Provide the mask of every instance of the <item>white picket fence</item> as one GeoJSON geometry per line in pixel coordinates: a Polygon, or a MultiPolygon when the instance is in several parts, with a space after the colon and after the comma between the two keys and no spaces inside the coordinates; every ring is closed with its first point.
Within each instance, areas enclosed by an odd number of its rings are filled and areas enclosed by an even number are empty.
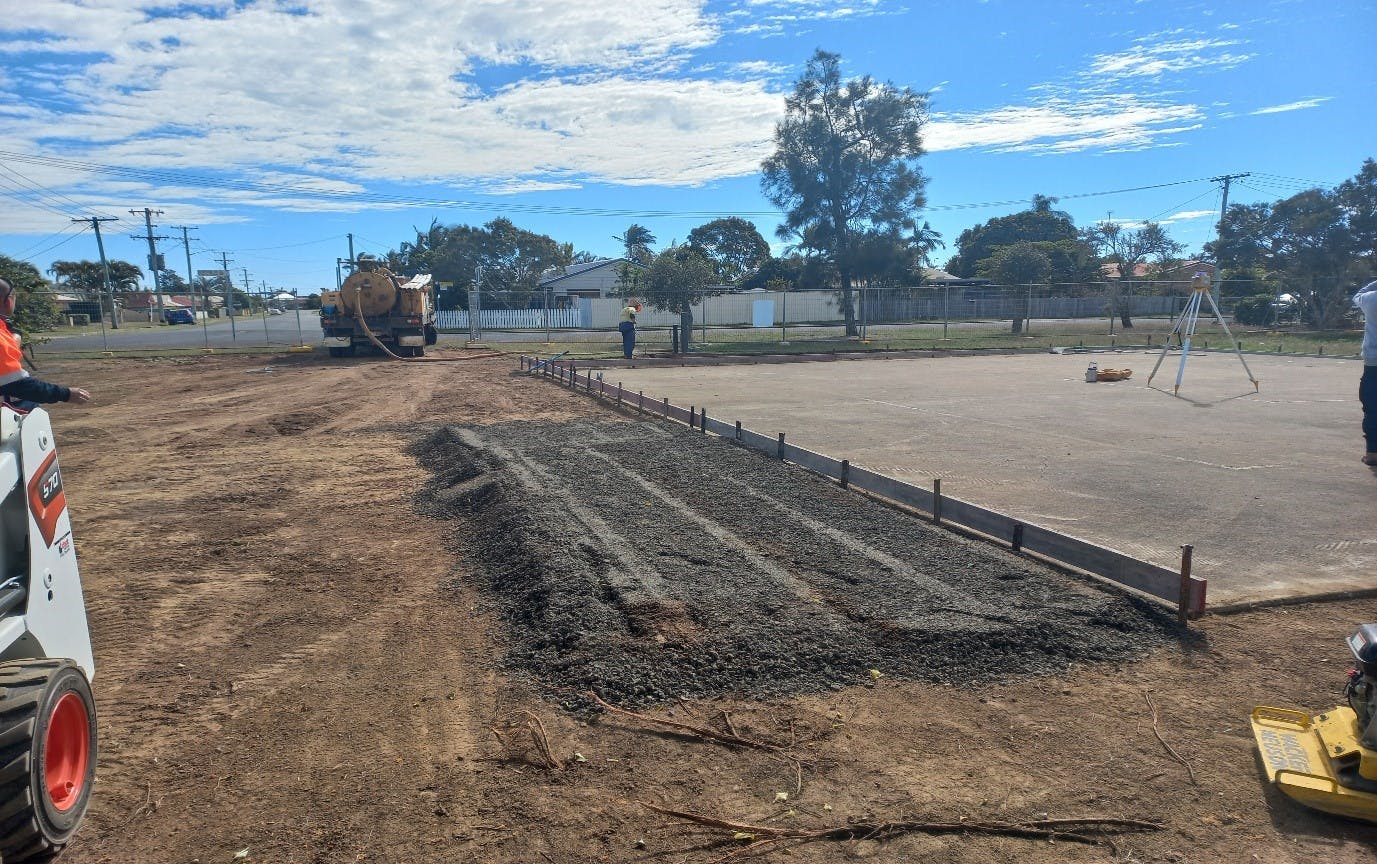
{"type": "MultiPolygon", "coordinates": [[[[555,328],[573,328],[579,326],[578,309],[552,309],[548,311],[537,309],[484,309],[479,312],[479,325],[485,329],[541,329],[546,327],[555,328]]],[[[441,330],[466,330],[470,327],[469,312],[465,310],[441,310],[436,313],[436,327],[441,330]]]]}

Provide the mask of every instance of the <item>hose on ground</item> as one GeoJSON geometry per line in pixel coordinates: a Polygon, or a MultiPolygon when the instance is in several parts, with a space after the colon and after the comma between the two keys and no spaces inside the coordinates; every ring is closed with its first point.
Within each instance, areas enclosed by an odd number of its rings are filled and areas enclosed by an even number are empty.
{"type": "Polygon", "coordinates": [[[355,296],[355,316],[362,330],[369,340],[380,350],[392,359],[405,362],[463,362],[471,360],[503,356],[500,352],[488,352],[461,357],[401,357],[388,348],[373,332],[367,323],[362,308],[361,288],[357,283],[354,288],[355,296]]]}

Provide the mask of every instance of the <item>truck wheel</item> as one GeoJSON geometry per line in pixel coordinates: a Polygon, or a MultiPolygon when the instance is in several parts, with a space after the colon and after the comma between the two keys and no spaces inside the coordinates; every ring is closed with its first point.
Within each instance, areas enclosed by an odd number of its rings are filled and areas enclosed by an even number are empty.
{"type": "Polygon", "coordinates": [[[438,341],[438,331],[433,325],[425,325],[424,332],[424,341],[425,345],[430,346],[436,345],[438,341]]]}
{"type": "Polygon", "coordinates": [[[97,729],[93,698],[84,673],[70,660],[48,659],[0,663],[0,856],[7,864],[44,856],[61,849],[73,836],[87,809],[94,780],[97,751],[97,729]]]}

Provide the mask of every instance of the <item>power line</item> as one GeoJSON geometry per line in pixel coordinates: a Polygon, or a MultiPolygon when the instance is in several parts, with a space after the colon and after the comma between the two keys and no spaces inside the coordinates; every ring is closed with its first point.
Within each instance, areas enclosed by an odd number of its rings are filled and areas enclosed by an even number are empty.
{"type": "MultiPolygon", "coordinates": [[[[379,193],[321,189],[316,187],[225,178],[218,179],[189,174],[88,163],[59,157],[39,156],[0,151],[0,157],[77,170],[111,174],[138,179],[222,190],[256,191],[261,193],[303,195],[311,197],[406,206],[483,210],[545,215],[590,216],[635,218],[712,218],[723,215],[722,211],[674,211],[531,204],[516,202],[489,203],[457,199],[428,199],[412,196],[390,196],[379,193]]],[[[1209,178],[1196,178],[1164,183],[1090,192],[1057,195],[1058,200],[1071,200],[1129,193],[1202,182],[1209,178]]],[[[941,212],[1026,204],[1027,197],[997,201],[936,205],[925,208],[925,212],[941,212]]],[[[779,216],[779,210],[764,211],[736,211],[730,215],[749,216],[779,216]]]]}
{"type": "Polygon", "coordinates": [[[33,189],[41,194],[50,195],[65,201],[73,206],[79,213],[86,209],[79,203],[56,190],[45,187],[28,177],[6,165],[0,164],[0,168],[18,177],[26,183],[33,189]]]}
{"type": "Polygon", "coordinates": [[[36,243],[14,256],[17,260],[30,261],[70,242],[83,234],[86,229],[82,228],[76,230],[76,232],[45,248],[31,251],[44,244],[57,239],[71,230],[73,226],[69,226],[60,231],[36,243]]]}

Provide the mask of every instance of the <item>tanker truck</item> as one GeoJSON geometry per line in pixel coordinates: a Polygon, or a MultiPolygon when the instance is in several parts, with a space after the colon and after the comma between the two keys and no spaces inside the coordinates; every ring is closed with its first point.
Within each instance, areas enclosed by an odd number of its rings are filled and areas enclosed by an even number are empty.
{"type": "Polygon", "coordinates": [[[355,269],[336,292],[322,292],[321,326],[332,357],[350,356],[360,347],[367,348],[374,345],[369,333],[390,352],[400,357],[418,357],[424,355],[424,346],[436,344],[434,293],[430,274],[418,275],[405,282],[377,260],[361,258],[355,262],[355,269]]]}

